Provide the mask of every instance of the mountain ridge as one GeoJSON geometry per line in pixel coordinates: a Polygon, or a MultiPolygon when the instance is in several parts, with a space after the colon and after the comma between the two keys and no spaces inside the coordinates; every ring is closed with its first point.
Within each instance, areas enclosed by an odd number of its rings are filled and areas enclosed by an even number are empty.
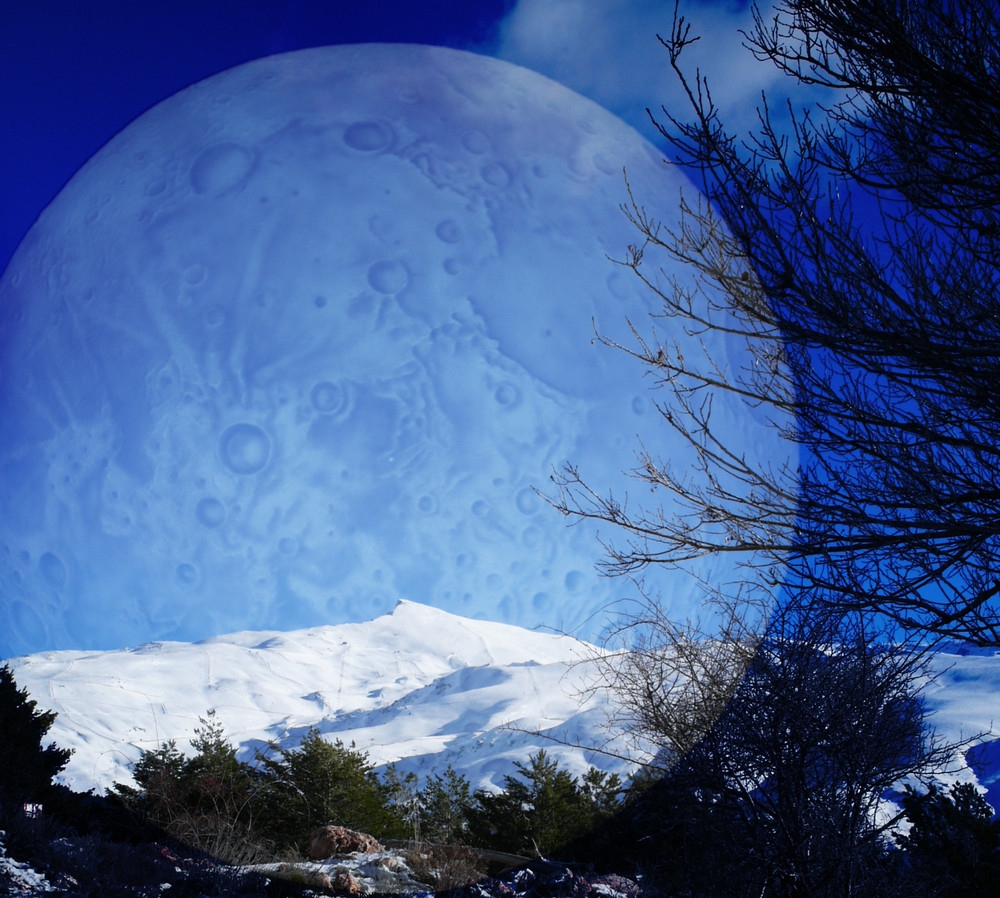
{"type": "MultiPolygon", "coordinates": [[[[566,635],[542,633],[506,624],[471,619],[402,599],[391,612],[367,622],[327,625],[295,631],[246,631],[210,637],[195,643],[159,642],[105,652],[66,650],[23,656],[9,661],[18,682],[40,705],[58,714],[48,737],[75,752],[59,780],[79,791],[108,788],[115,782],[131,782],[130,769],[142,752],[172,739],[185,751],[200,717],[212,708],[244,759],[272,740],[293,747],[311,727],[367,752],[376,767],[391,763],[425,776],[455,765],[476,787],[497,788],[516,762],[544,747],[574,774],[592,764],[627,776],[632,766],[620,759],[576,748],[571,744],[599,746],[607,740],[608,704],[587,691],[593,682],[595,647],[566,635]]],[[[624,744],[615,744],[614,754],[627,755],[624,744]]]]}
{"type": "MultiPolygon", "coordinates": [[[[597,647],[572,637],[465,617],[402,599],[392,611],[366,622],[328,625],[293,631],[246,631],[210,637],[195,643],[160,642],[104,652],[70,650],[33,654],[9,660],[16,680],[41,707],[58,713],[48,738],[75,752],[59,780],[79,792],[131,781],[130,769],[142,752],[171,739],[185,752],[201,717],[212,708],[244,760],[272,741],[293,748],[311,728],[367,752],[376,769],[392,763],[423,778],[453,766],[477,788],[499,788],[514,766],[542,747],[575,776],[591,765],[627,777],[635,766],[624,759],[647,760],[622,738],[608,735],[613,706],[607,694],[595,689],[597,647]]],[[[1000,653],[968,652],[949,648],[932,656],[933,681],[923,691],[930,722],[949,742],[984,732],[988,737],[961,758],[956,778],[979,781],[996,807],[1000,802],[1000,741],[993,738],[1000,686],[1000,653]]]]}

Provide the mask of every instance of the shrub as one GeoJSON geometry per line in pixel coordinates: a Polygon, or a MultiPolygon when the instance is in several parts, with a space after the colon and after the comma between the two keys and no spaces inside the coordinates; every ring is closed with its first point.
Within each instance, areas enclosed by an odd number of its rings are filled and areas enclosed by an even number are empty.
{"type": "Polygon", "coordinates": [[[521,778],[505,776],[503,792],[495,793],[478,790],[467,813],[470,837],[478,845],[529,856],[546,856],[566,850],[572,842],[601,821],[611,816],[617,806],[620,784],[617,775],[608,775],[592,769],[586,775],[582,786],[575,777],[560,769],[557,761],[548,757],[544,750],[539,750],[526,764],[514,764],[521,778]]]}
{"type": "Polygon", "coordinates": [[[984,895],[993,891],[1000,876],[1000,822],[994,819],[993,810],[972,783],[953,784],[949,793],[944,793],[934,786],[922,794],[908,786],[902,800],[904,812],[912,824],[908,833],[896,836],[896,841],[905,852],[908,877],[924,884],[933,894],[949,898],[984,895]]]}
{"type": "Polygon", "coordinates": [[[37,702],[28,698],[27,690],[18,688],[9,665],[0,666],[0,792],[0,807],[5,805],[18,811],[25,802],[42,802],[51,788],[53,777],[64,768],[71,754],[69,750],[57,748],[53,743],[43,748],[43,740],[56,718],[55,712],[37,710],[37,702]]]}
{"type": "Polygon", "coordinates": [[[431,887],[438,892],[458,889],[482,879],[486,874],[486,864],[481,855],[475,850],[462,845],[448,844],[421,844],[407,852],[405,858],[414,878],[418,881],[431,887]]]}

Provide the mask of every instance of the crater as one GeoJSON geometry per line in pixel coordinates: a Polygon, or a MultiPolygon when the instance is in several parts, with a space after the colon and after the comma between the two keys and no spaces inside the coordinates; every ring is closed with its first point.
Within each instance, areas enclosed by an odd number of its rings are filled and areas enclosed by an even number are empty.
{"type": "Polygon", "coordinates": [[[487,136],[482,131],[476,130],[469,130],[463,135],[461,141],[463,146],[468,152],[479,155],[487,152],[490,148],[490,142],[487,136]]]}
{"type": "Polygon", "coordinates": [[[435,231],[436,236],[442,241],[449,244],[455,244],[461,241],[463,234],[462,230],[459,224],[452,219],[445,219],[438,224],[435,231]]]}
{"type": "Polygon", "coordinates": [[[221,502],[212,497],[204,497],[197,503],[195,511],[196,517],[201,524],[210,528],[216,528],[220,526],[224,523],[226,516],[225,509],[221,502]]]}
{"type": "Polygon", "coordinates": [[[39,558],[39,568],[45,580],[54,588],[59,589],[65,586],[68,576],[67,568],[61,558],[50,552],[46,552],[39,558]]]}
{"type": "Polygon", "coordinates": [[[516,405],[520,397],[518,389],[512,384],[504,383],[497,387],[494,393],[494,397],[498,404],[505,406],[511,406],[516,405]]]}
{"type": "Polygon", "coordinates": [[[223,433],[220,440],[220,452],[223,463],[236,474],[248,475],[257,473],[264,468],[270,455],[270,441],[266,433],[258,426],[247,423],[240,423],[227,428],[223,433]]]}
{"type": "Polygon", "coordinates": [[[182,563],[175,568],[174,575],[177,582],[183,586],[189,586],[193,584],[197,581],[197,571],[195,567],[188,563],[182,563]]]}
{"type": "Polygon", "coordinates": [[[350,125],[345,131],[343,137],[344,142],[353,149],[364,152],[373,152],[383,149],[391,143],[393,138],[393,131],[387,124],[376,121],[362,121],[350,125]]]}
{"type": "Polygon", "coordinates": [[[384,260],[375,263],[368,268],[367,279],[371,287],[380,293],[387,295],[396,294],[405,289],[409,282],[409,275],[405,266],[397,261],[384,260]]]}
{"type": "Polygon", "coordinates": [[[196,193],[218,195],[240,184],[248,177],[253,166],[253,155],[250,150],[239,144],[226,142],[214,145],[206,149],[199,154],[192,165],[189,176],[192,187],[196,193]]]}
{"type": "Polygon", "coordinates": [[[310,400],[314,409],[322,414],[331,414],[339,411],[346,405],[346,394],[342,387],[330,381],[322,381],[314,385],[310,393],[310,400]]]}
{"type": "Polygon", "coordinates": [[[521,513],[528,515],[534,514],[538,509],[540,504],[540,500],[536,493],[530,488],[524,488],[517,493],[515,501],[518,509],[521,513]]]}
{"type": "Polygon", "coordinates": [[[500,163],[493,163],[484,167],[481,171],[481,175],[484,181],[494,187],[504,187],[510,184],[511,178],[510,174],[504,165],[500,163]]]}

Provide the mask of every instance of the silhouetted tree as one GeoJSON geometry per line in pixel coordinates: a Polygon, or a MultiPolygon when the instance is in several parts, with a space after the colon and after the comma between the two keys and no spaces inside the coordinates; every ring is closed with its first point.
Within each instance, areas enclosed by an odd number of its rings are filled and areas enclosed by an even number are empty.
{"type": "Polygon", "coordinates": [[[639,618],[643,653],[603,656],[608,667],[625,662],[634,694],[626,700],[634,711],[645,701],[652,711],[620,720],[647,743],[662,746],[653,763],[653,774],[641,779],[622,812],[591,840],[595,854],[604,852],[658,872],[665,887],[718,896],[845,896],[869,894],[886,883],[891,816],[885,814],[884,795],[906,776],[927,779],[950,767],[957,747],[941,742],[928,727],[920,692],[927,675],[925,653],[917,647],[888,640],[887,633],[862,618],[817,618],[808,605],[776,614],[754,640],[756,649],[746,671],[735,652],[720,652],[716,638],[671,625],[658,633],[649,630],[649,621],[666,620],[653,613],[639,618]],[[735,659],[730,679],[719,677],[727,701],[720,709],[716,690],[705,693],[713,723],[693,741],[669,706],[689,707],[694,693],[676,688],[675,680],[662,674],[676,648],[684,657],[685,668],[698,672],[697,652],[706,653],[710,670],[720,657],[735,659]]]}
{"type": "Polygon", "coordinates": [[[660,334],[634,321],[635,344],[620,347],[645,364],[661,389],[658,404],[667,425],[694,449],[701,478],[658,457],[654,447],[642,447],[634,476],[668,498],[661,507],[632,506],[583,479],[572,465],[562,472],[556,504],[567,513],[614,523],[625,538],[609,545],[607,570],[636,573],[650,565],[683,565],[704,556],[743,557],[747,582],[808,592],[838,611],[875,610],[904,628],[988,646],[1000,646],[1000,490],[995,479],[1000,460],[1000,117],[1000,7],[988,0],[779,0],[772,19],[759,12],[745,42],[756,57],[818,92],[821,101],[806,111],[761,109],[760,130],[746,137],[727,131],[702,74],[683,70],[684,50],[695,40],[679,12],[661,43],[690,101],[689,112],[664,108],[657,122],[677,161],[695,178],[704,198],[684,201],[679,225],[664,225],[643,206],[675,198],[633,197],[627,209],[640,236],[623,261],[662,299],[660,334]],[[721,392],[742,400],[773,420],[792,450],[787,465],[748,454],[744,436],[713,418],[713,397],[721,392]],[[704,336],[750,347],[747,365],[727,365],[698,341],[704,336]],[[646,270],[651,249],[681,264],[680,274],[646,270]]]}
{"type": "Polygon", "coordinates": [[[620,789],[619,777],[592,770],[585,775],[583,784],[540,749],[526,764],[515,762],[517,776],[505,775],[502,792],[476,791],[467,813],[470,839],[477,845],[527,856],[557,856],[582,834],[611,815],[617,807],[620,789]]]}
{"type": "Polygon", "coordinates": [[[69,750],[59,748],[51,743],[45,747],[43,742],[56,717],[55,712],[38,710],[36,701],[28,697],[27,690],[18,687],[9,665],[0,666],[0,808],[7,807],[18,811],[25,802],[43,802],[51,786],[53,777],[64,768],[71,754],[69,750]]]}
{"type": "Polygon", "coordinates": [[[954,784],[947,794],[934,785],[921,794],[908,785],[902,802],[905,815],[912,824],[907,833],[895,838],[906,854],[904,879],[908,882],[916,881],[930,893],[946,898],[977,898],[995,891],[1000,878],[1000,823],[994,817],[993,810],[972,783],[954,784]]]}

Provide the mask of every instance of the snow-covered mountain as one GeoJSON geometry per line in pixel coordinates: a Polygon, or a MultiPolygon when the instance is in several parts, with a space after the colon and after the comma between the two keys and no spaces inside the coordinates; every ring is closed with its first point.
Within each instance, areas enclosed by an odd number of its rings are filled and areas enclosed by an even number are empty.
{"type": "MultiPolygon", "coordinates": [[[[172,738],[185,751],[200,717],[212,708],[244,758],[268,740],[294,746],[310,727],[366,751],[377,766],[397,761],[401,770],[425,776],[453,765],[477,787],[499,786],[516,762],[543,748],[576,774],[590,765],[627,775],[631,765],[613,755],[628,755],[625,743],[608,738],[608,697],[586,691],[595,679],[593,661],[597,648],[572,638],[460,617],[431,607],[401,600],[393,612],[368,622],[319,627],[291,632],[242,632],[193,643],[163,642],[110,652],[61,651],[24,656],[10,661],[17,682],[43,707],[58,712],[49,738],[75,752],[60,780],[80,791],[130,781],[130,768],[142,751],[172,738]],[[609,754],[572,746],[600,746],[609,754]]],[[[937,676],[924,693],[933,725],[948,740],[995,732],[1000,720],[1000,652],[939,651],[932,665],[937,676]]],[[[995,807],[1000,806],[1000,741],[991,736],[969,755],[985,765],[978,775],[995,807]]],[[[968,766],[957,777],[973,778],[968,766]]]]}
{"type": "MultiPolygon", "coordinates": [[[[603,746],[607,741],[607,702],[580,694],[593,680],[594,647],[572,638],[460,617],[431,607],[402,600],[391,613],[370,621],[285,632],[241,632],[194,643],[162,642],[109,652],[57,651],[20,657],[10,662],[16,680],[42,707],[58,712],[48,737],[75,752],[60,779],[75,790],[103,789],[115,782],[130,782],[130,768],[142,752],[172,738],[184,752],[200,718],[211,708],[246,758],[268,740],[294,746],[310,727],[366,751],[377,766],[399,760],[399,768],[422,776],[442,771],[449,763],[469,777],[474,787],[498,786],[515,763],[542,747],[576,774],[590,765],[626,774],[631,767],[624,761],[570,746],[603,746]],[[545,732],[558,742],[523,730],[545,732]]],[[[624,754],[622,743],[605,747],[624,754]]]]}

